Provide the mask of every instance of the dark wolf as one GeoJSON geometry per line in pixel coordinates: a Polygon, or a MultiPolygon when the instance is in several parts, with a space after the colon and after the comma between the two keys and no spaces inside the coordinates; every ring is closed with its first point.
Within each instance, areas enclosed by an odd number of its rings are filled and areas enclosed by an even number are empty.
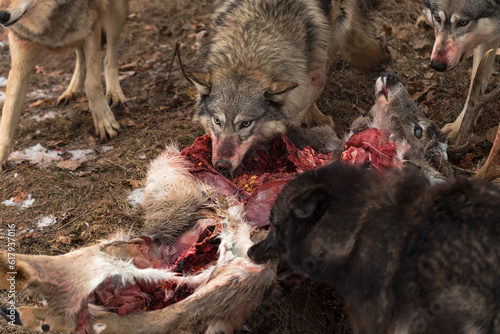
{"type": "Polygon", "coordinates": [[[303,272],[307,277],[334,286],[344,300],[354,333],[500,333],[500,247],[500,190],[490,183],[462,179],[430,187],[424,177],[412,174],[401,177],[395,174],[382,177],[370,170],[339,164],[332,164],[318,170],[302,174],[288,184],[279,196],[272,210],[270,232],[265,240],[249,249],[249,257],[258,264],[273,259],[282,259],[293,269],[303,272]]]}
{"type": "Polygon", "coordinates": [[[329,65],[334,57],[339,53],[352,62],[355,66],[368,68],[387,60],[387,54],[378,40],[366,32],[366,21],[356,0],[330,1],[306,0],[229,0],[221,2],[213,17],[213,28],[210,41],[207,47],[206,60],[200,72],[187,75],[196,85],[198,92],[198,106],[193,119],[202,124],[212,139],[213,165],[220,171],[231,175],[239,165],[248,149],[255,144],[264,142],[294,126],[298,127],[333,126],[332,120],[317,109],[315,101],[323,89],[329,65]]]}

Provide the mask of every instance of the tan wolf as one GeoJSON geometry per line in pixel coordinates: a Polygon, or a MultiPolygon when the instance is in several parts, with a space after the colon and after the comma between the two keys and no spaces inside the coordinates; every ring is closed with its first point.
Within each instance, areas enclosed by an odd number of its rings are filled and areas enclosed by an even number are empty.
{"type": "Polygon", "coordinates": [[[226,174],[232,174],[240,164],[248,149],[258,143],[262,143],[293,126],[300,127],[310,127],[327,125],[333,128],[332,119],[319,111],[314,102],[323,90],[329,66],[333,58],[339,53],[357,67],[368,68],[383,62],[388,56],[380,41],[366,31],[366,21],[356,0],[331,1],[307,0],[222,0],[213,17],[213,28],[207,48],[205,63],[200,72],[188,74],[198,89],[198,106],[193,119],[202,124],[212,139],[212,162],[215,168],[226,174]]]}
{"type": "Polygon", "coordinates": [[[103,140],[117,136],[119,127],[108,104],[115,106],[125,105],[126,101],[119,83],[117,54],[118,38],[126,21],[128,10],[128,0],[0,0],[0,24],[7,28],[11,55],[11,64],[0,126],[0,170],[4,169],[11,149],[15,128],[19,120],[30,77],[39,55],[44,50],[55,51],[74,49],[76,53],[76,64],[73,76],[67,89],[57,100],[57,104],[65,104],[85,89],[93,117],[97,135],[103,140]],[[100,77],[101,69],[101,34],[105,34],[107,45],[105,61],[106,97],[104,93],[100,77]]]}

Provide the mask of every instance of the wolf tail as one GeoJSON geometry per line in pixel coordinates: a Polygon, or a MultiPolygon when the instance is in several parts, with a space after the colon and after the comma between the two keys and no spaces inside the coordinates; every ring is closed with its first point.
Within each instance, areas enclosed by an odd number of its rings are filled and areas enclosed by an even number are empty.
{"type": "Polygon", "coordinates": [[[338,52],[343,59],[347,60],[355,67],[363,69],[367,69],[387,63],[390,59],[390,54],[387,48],[382,41],[376,38],[370,31],[367,13],[376,6],[379,0],[332,0],[333,7],[332,11],[333,33],[333,46],[331,51],[334,57],[338,52]]]}

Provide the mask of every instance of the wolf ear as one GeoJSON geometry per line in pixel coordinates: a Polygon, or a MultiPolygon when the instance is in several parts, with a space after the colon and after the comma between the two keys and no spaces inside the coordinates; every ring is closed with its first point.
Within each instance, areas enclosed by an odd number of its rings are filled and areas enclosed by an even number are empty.
{"type": "Polygon", "coordinates": [[[196,88],[200,95],[209,95],[212,87],[210,80],[210,74],[208,73],[198,72],[195,72],[191,73],[187,73],[185,74],[187,79],[193,83],[196,87],[196,88]]]}
{"type": "Polygon", "coordinates": [[[313,187],[306,190],[298,195],[292,199],[290,206],[292,214],[301,219],[312,219],[315,221],[321,218],[324,214],[328,207],[329,201],[329,191],[327,187],[322,184],[318,184],[313,187]]]}
{"type": "Polygon", "coordinates": [[[277,102],[281,102],[284,97],[283,93],[284,94],[292,90],[298,86],[298,84],[293,82],[282,81],[279,81],[272,83],[268,90],[264,93],[265,98],[270,101],[277,102]]]}

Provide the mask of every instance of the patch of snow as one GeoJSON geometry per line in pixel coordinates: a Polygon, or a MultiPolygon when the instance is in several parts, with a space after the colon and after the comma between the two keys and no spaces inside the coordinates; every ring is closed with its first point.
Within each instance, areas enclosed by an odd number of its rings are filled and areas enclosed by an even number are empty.
{"type": "Polygon", "coordinates": [[[43,120],[55,118],[57,114],[55,111],[52,110],[47,112],[39,115],[35,115],[30,118],[34,120],[38,121],[43,121],[43,120]]]}
{"type": "MultiPolygon", "coordinates": [[[[7,78],[3,77],[0,77],[0,87],[6,87],[7,83],[7,78]]],[[[2,46],[1,44],[0,47],[2,46]]]]}
{"type": "Polygon", "coordinates": [[[66,151],[72,154],[72,159],[70,160],[75,160],[79,162],[85,162],[90,160],[95,159],[95,151],[92,149],[81,149],[77,150],[70,150],[66,151]]]}
{"type": "Polygon", "coordinates": [[[143,154],[139,156],[139,159],[145,160],[147,158],[145,154],[143,154]]]}
{"type": "Polygon", "coordinates": [[[18,173],[14,173],[13,177],[14,175],[14,178],[16,178],[20,175],[18,173]]]}
{"type": "Polygon", "coordinates": [[[27,99],[31,100],[32,99],[34,100],[47,99],[49,96],[46,92],[45,90],[34,90],[36,91],[32,91],[27,94],[27,99]]]}
{"type": "Polygon", "coordinates": [[[23,151],[16,151],[11,153],[9,157],[14,163],[19,164],[25,161],[29,161],[29,163],[41,165],[49,163],[54,161],[58,161],[62,160],[61,153],[55,150],[49,150],[44,147],[39,143],[32,147],[28,148],[23,151]]]}
{"type": "Polygon", "coordinates": [[[35,201],[34,197],[33,199],[30,193],[22,202],[20,202],[14,201],[14,197],[13,197],[10,199],[2,202],[2,204],[6,205],[7,206],[17,206],[21,208],[21,209],[25,209],[31,207],[35,201]]]}
{"type": "Polygon", "coordinates": [[[139,188],[132,191],[127,198],[128,199],[128,203],[133,207],[137,207],[137,206],[141,205],[144,199],[144,194],[145,188],[139,188]]]}
{"type": "Polygon", "coordinates": [[[51,215],[43,217],[39,219],[38,218],[37,225],[38,229],[41,230],[56,223],[56,219],[55,216],[51,215]]]}
{"type": "Polygon", "coordinates": [[[101,148],[102,152],[106,152],[111,150],[114,149],[114,146],[109,146],[103,145],[105,146],[101,146],[101,148]]]}

